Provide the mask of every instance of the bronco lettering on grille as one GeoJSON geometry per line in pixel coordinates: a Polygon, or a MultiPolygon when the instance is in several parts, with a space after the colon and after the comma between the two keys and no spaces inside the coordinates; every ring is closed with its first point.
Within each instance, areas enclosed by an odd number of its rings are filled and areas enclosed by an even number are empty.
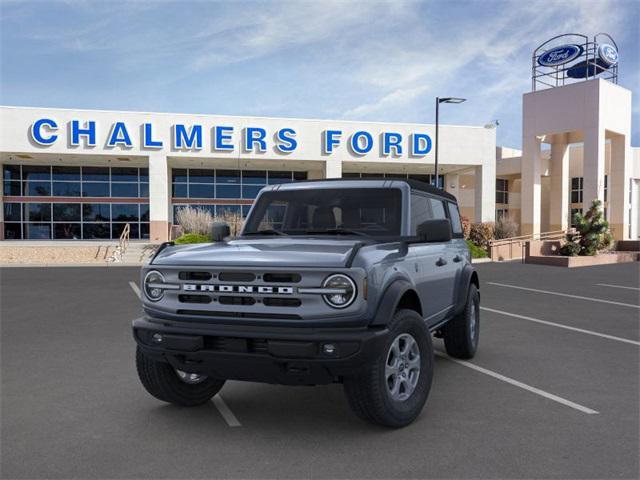
{"type": "Polygon", "coordinates": [[[203,284],[183,284],[183,291],[230,293],[266,294],[289,295],[294,293],[293,287],[277,286],[278,287],[266,286],[238,285],[225,285],[203,284]]]}

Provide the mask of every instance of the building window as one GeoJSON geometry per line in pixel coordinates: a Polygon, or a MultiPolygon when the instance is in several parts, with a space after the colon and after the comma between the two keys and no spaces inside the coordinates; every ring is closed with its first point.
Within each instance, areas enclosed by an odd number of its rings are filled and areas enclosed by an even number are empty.
{"type": "Polygon", "coordinates": [[[501,204],[508,204],[508,179],[496,179],[496,203],[501,204]]]}
{"type": "Polygon", "coordinates": [[[571,203],[583,203],[583,177],[572,177],[571,182],[571,203]]]}
{"type": "Polygon", "coordinates": [[[3,174],[4,196],[99,197],[148,198],[148,169],[135,167],[89,167],[25,165],[3,165],[3,174]]]}
{"type": "Polygon", "coordinates": [[[504,208],[500,208],[496,209],[496,220],[499,220],[504,218],[508,218],[508,209],[504,208]]]}
{"type": "Polygon", "coordinates": [[[130,223],[132,239],[149,238],[149,206],[144,199],[148,198],[148,169],[135,167],[53,166],[31,165],[3,165],[4,196],[8,198],[4,205],[5,239],[114,239],[118,237],[126,224],[130,223]],[[44,197],[40,202],[26,201],[22,198],[10,199],[21,196],[44,197]],[[84,201],[96,196],[100,201],[84,201]],[[117,197],[117,202],[111,199],[117,197]]]}
{"type": "Polygon", "coordinates": [[[571,209],[570,218],[570,224],[572,228],[576,228],[576,224],[574,220],[574,216],[577,212],[578,213],[582,214],[582,208],[573,208],[571,209]]]}
{"type": "Polygon", "coordinates": [[[604,178],[604,202],[607,202],[608,200],[608,175],[605,175],[604,178]]]}
{"type": "Polygon", "coordinates": [[[243,216],[247,215],[251,205],[245,205],[225,204],[225,200],[244,200],[253,201],[261,189],[267,185],[293,182],[307,179],[307,172],[293,171],[251,170],[210,169],[172,169],[172,199],[190,199],[188,203],[173,204],[173,217],[175,222],[177,211],[187,206],[204,209],[214,216],[222,216],[226,212],[237,213],[243,216]]]}

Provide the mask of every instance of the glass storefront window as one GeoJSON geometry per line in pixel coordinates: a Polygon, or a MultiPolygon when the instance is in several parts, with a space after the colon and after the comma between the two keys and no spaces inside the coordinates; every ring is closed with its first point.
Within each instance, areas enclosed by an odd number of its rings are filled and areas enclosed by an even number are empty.
{"type": "Polygon", "coordinates": [[[42,166],[22,165],[22,179],[26,181],[42,180],[47,182],[51,180],[51,167],[47,166],[42,166]]]}
{"type": "Polygon", "coordinates": [[[58,204],[53,204],[53,222],[62,221],[74,221],[79,222],[81,215],[81,205],[77,203],[62,203],[58,204]]]}
{"type": "Polygon", "coordinates": [[[115,167],[111,169],[111,182],[119,182],[121,181],[126,182],[131,182],[138,183],[138,168],[130,167],[122,168],[124,167],[115,167]]]}
{"type": "Polygon", "coordinates": [[[51,220],[51,203],[24,203],[24,220],[31,222],[42,222],[51,220]]]}
{"type": "Polygon", "coordinates": [[[138,204],[115,204],[115,203],[111,205],[112,213],[112,218],[113,222],[127,222],[138,221],[139,217],[138,204]]]}
{"type": "Polygon", "coordinates": [[[18,222],[22,220],[21,207],[21,203],[4,203],[4,221],[7,222],[16,221],[18,222]]]}
{"type": "Polygon", "coordinates": [[[83,218],[84,221],[111,221],[110,204],[106,203],[101,204],[99,203],[82,204],[83,218]]]}
{"type": "Polygon", "coordinates": [[[54,239],[75,239],[77,240],[82,238],[81,229],[81,225],[78,223],[54,223],[54,239]]]}
{"type": "Polygon", "coordinates": [[[215,188],[213,184],[208,185],[206,184],[198,184],[190,183],[188,193],[189,191],[189,198],[215,198],[215,188]]]}
{"type": "Polygon", "coordinates": [[[110,223],[83,223],[83,239],[107,239],[111,238],[110,227],[110,223]]]}
{"type": "Polygon", "coordinates": [[[80,167],[53,166],[52,169],[52,177],[54,181],[58,180],[63,181],[80,181],[80,167]]]}
{"type": "Polygon", "coordinates": [[[110,175],[109,174],[109,167],[82,167],[82,181],[94,181],[109,182],[110,175]]]}
{"type": "Polygon", "coordinates": [[[138,183],[111,183],[111,197],[138,197],[138,183]]]}
{"type": "Polygon", "coordinates": [[[3,186],[3,194],[6,196],[21,196],[22,194],[21,182],[17,181],[4,181],[3,186]]]}
{"type": "Polygon", "coordinates": [[[82,184],[82,197],[109,197],[110,195],[109,183],[91,183],[87,182],[82,184]]]}
{"type": "Polygon", "coordinates": [[[20,181],[21,179],[21,169],[20,165],[3,165],[3,180],[7,181],[11,180],[15,180],[20,181]]]}
{"type": "Polygon", "coordinates": [[[23,235],[25,239],[51,239],[51,223],[24,223],[23,226],[23,235]]]}
{"type": "Polygon", "coordinates": [[[25,183],[24,192],[25,196],[51,196],[51,183],[48,181],[30,181],[25,183]]]}
{"type": "Polygon", "coordinates": [[[81,195],[81,188],[80,183],[70,182],[56,182],[55,180],[52,184],[52,188],[53,196],[76,197],[81,195]]]}

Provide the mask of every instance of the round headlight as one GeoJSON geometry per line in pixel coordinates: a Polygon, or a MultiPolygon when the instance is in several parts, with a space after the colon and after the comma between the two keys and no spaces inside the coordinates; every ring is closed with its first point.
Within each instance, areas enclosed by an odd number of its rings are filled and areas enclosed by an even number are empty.
{"type": "Polygon", "coordinates": [[[326,278],[323,284],[323,288],[335,290],[335,292],[324,294],[323,297],[326,303],[333,308],[345,308],[351,304],[355,300],[356,294],[356,286],[352,279],[345,275],[339,274],[333,274],[326,278]]]}
{"type": "Polygon", "coordinates": [[[145,275],[144,282],[144,293],[148,299],[154,302],[159,301],[163,297],[164,293],[164,289],[157,286],[157,285],[165,283],[165,280],[162,274],[158,271],[152,270],[145,275]]]}

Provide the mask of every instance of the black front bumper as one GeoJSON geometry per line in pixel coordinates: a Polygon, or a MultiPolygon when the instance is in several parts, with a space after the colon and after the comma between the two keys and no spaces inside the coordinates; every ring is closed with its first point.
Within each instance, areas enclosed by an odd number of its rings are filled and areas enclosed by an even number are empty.
{"type": "Polygon", "coordinates": [[[173,322],[146,317],[142,317],[133,321],[133,336],[144,354],[159,361],[166,361],[179,370],[209,375],[216,378],[252,381],[291,385],[308,385],[338,382],[344,377],[356,374],[362,367],[380,354],[389,332],[387,328],[365,328],[256,327],[229,325],[199,325],[191,323],[173,322]]]}

